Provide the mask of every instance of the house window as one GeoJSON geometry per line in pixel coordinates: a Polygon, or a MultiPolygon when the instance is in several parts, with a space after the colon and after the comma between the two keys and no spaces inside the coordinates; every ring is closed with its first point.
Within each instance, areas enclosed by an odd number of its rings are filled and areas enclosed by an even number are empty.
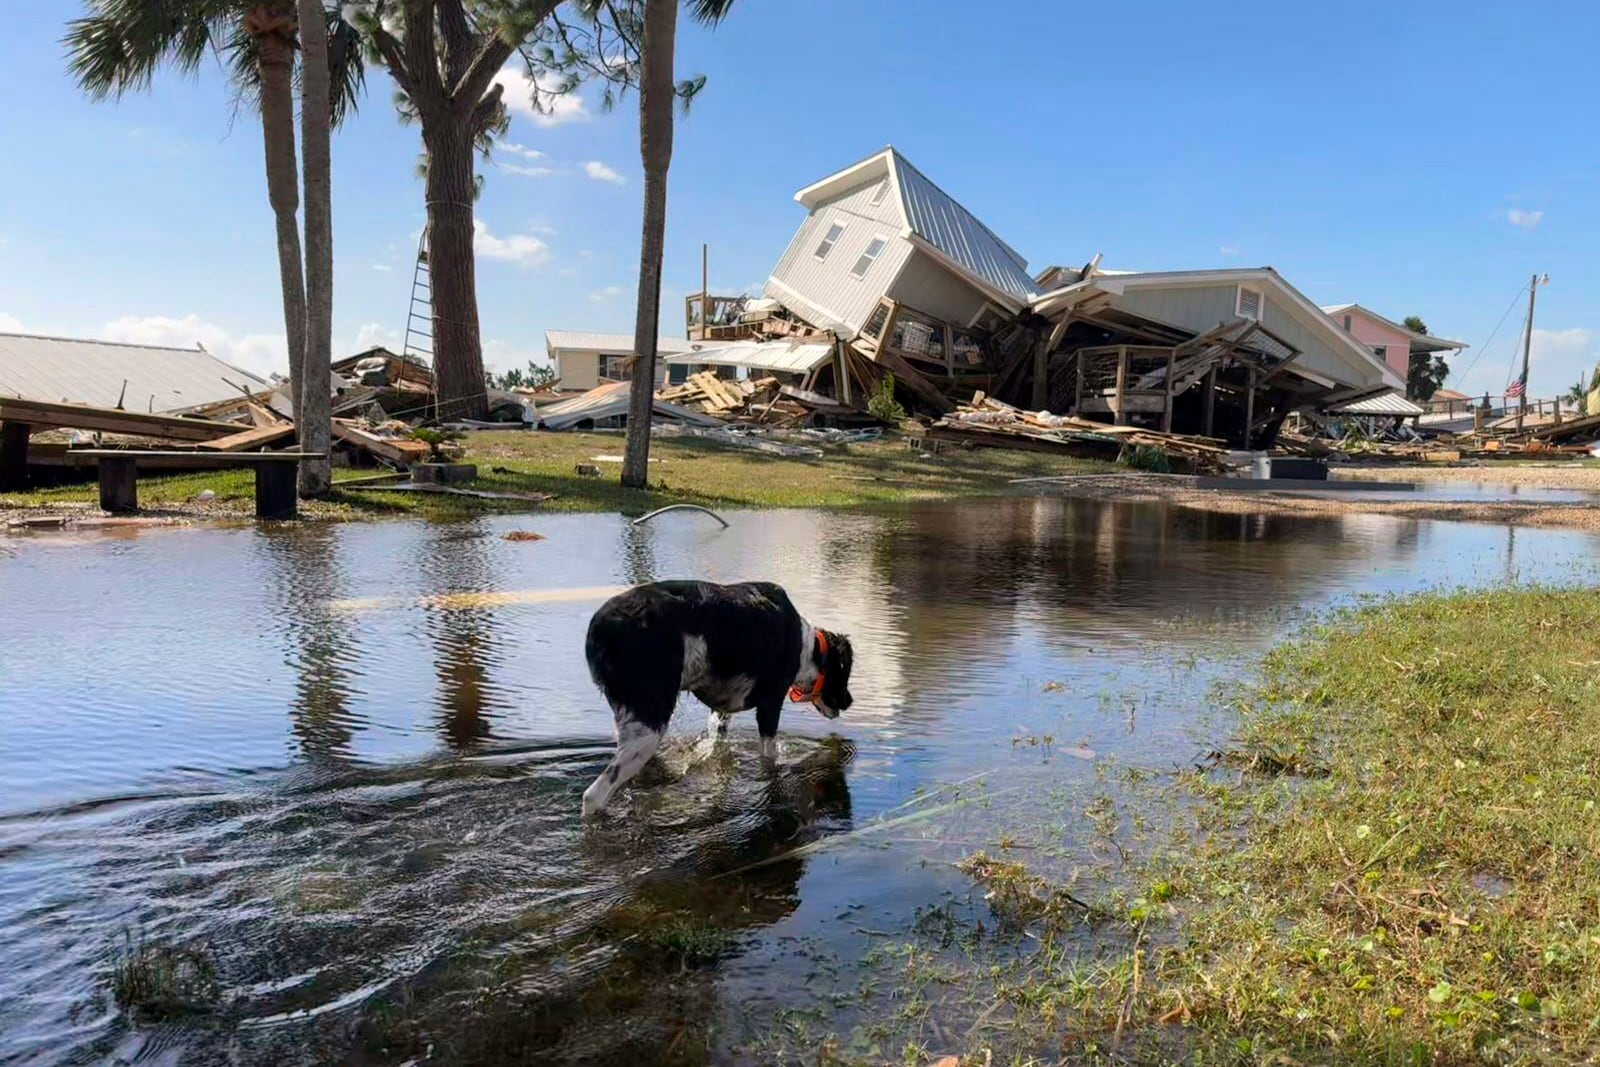
{"type": "Polygon", "coordinates": [[[631,379],[631,365],[633,357],[629,355],[600,355],[599,360],[599,377],[604,380],[617,381],[626,381],[631,379]]]}
{"type": "Polygon", "coordinates": [[[862,328],[862,334],[875,340],[879,338],[882,330],[887,321],[890,310],[890,304],[886,301],[881,301],[862,328]]]}
{"type": "Polygon", "coordinates": [[[1383,345],[1373,345],[1371,349],[1380,362],[1386,362],[1387,356],[1387,346],[1383,345]]]}
{"type": "Polygon", "coordinates": [[[1352,317],[1346,314],[1343,318],[1343,328],[1348,332],[1350,332],[1352,328],[1352,317]]]}
{"type": "Polygon", "coordinates": [[[831,224],[824,238],[815,251],[815,257],[824,260],[844,232],[845,226],[840,221],[831,224]]]}
{"type": "Polygon", "coordinates": [[[667,365],[667,383],[673,385],[678,385],[686,382],[691,368],[688,364],[672,363],[667,365]]]}
{"type": "Polygon", "coordinates": [[[881,238],[873,238],[865,250],[853,266],[851,273],[858,278],[864,277],[870,267],[886,246],[886,241],[881,238]]]}
{"type": "Polygon", "coordinates": [[[872,206],[877,206],[881,204],[885,198],[887,194],[889,186],[889,181],[886,177],[878,186],[874,192],[870,202],[872,206]]]}
{"type": "Polygon", "coordinates": [[[1262,296],[1260,291],[1239,287],[1236,312],[1240,317],[1260,321],[1262,316],[1262,296]]]}

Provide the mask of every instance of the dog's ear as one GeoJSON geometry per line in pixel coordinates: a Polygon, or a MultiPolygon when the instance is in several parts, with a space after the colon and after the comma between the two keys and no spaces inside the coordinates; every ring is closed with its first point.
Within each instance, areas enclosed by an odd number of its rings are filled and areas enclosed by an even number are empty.
{"type": "Polygon", "coordinates": [[[827,705],[839,713],[847,710],[854,701],[848,689],[853,662],[853,649],[847,635],[827,632],[828,648],[823,664],[824,680],[822,699],[827,705]]]}

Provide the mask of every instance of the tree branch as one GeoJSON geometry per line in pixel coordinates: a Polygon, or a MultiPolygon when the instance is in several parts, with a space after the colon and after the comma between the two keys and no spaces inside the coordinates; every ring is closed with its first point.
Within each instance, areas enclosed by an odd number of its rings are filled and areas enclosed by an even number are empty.
{"type": "Polygon", "coordinates": [[[406,65],[413,83],[410,95],[419,106],[441,104],[444,90],[439,74],[435,50],[433,8],[433,0],[405,0],[404,50],[406,65]]]}
{"type": "MultiPolygon", "coordinates": [[[[450,90],[458,106],[474,107],[488,89],[498,71],[517,49],[525,32],[519,32],[512,26],[502,26],[482,47],[463,76],[450,90]]],[[[518,21],[524,26],[538,26],[559,7],[561,0],[542,0],[518,21]]]]}
{"type": "Polygon", "coordinates": [[[462,0],[436,0],[440,32],[443,40],[444,58],[444,84],[453,91],[469,67],[478,43],[478,39],[468,18],[462,0]]]}
{"type": "Polygon", "coordinates": [[[413,95],[412,88],[412,81],[406,62],[402,43],[379,24],[371,31],[371,38],[383,58],[385,64],[400,89],[409,96],[413,95]]]}

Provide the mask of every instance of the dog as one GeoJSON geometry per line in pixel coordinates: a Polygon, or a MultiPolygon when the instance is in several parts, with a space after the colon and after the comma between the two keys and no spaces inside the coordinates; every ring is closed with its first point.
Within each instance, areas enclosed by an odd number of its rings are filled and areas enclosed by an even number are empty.
{"type": "Polygon", "coordinates": [[[582,813],[586,818],[604,809],[615,791],[635,776],[657,750],[675,709],[679,692],[690,691],[711,710],[707,729],[715,736],[725,735],[731,715],[754,707],[763,759],[776,756],[776,733],[786,693],[795,703],[808,703],[829,720],[852,706],[849,684],[853,655],[848,636],[813,627],[803,619],[779,584],[760,582],[726,585],[695,581],[666,581],[639,585],[605,602],[592,617],[586,637],[586,656],[591,676],[613,710],[618,745],[612,760],[583,794],[582,813]]]}

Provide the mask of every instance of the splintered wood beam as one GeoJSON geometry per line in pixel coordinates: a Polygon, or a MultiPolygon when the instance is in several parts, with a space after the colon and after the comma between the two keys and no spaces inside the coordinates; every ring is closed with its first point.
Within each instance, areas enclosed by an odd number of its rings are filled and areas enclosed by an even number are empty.
{"type": "Polygon", "coordinates": [[[1172,428],[1173,414],[1173,375],[1176,356],[1176,348],[1168,352],[1164,385],[1164,399],[1162,425],[1163,432],[1170,433],[1172,428]]]}
{"type": "Polygon", "coordinates": [[[204,451],[237,452],[261,447],[292,439],[295,434],[295,427],[287,422],[279,424],[253,428],[225,437],[210,441],[200,443],[195,447],[204,451]]]}
{"type": "Polygon", "coordinates": [[[1205,381],[1203,434],[1208,437],[1213,436],[1215,409],[1217,366],[1213,365],[1207,372],[1205,381]]]}
{"type": "Polygon", "coordinates": [[[86,405],[67,404],[0,397],[0,421],[14,421],[38,427],[89,430],[181,440],[209,440],[237,433],[241,428],[238,424],[177,416],[141,413],[86,405]]]}
{"type": "Polygon", "coordinates": [[[922,373],[892,351],[885,348],[879,350],[877,362],[895,375],[897,382],[905,387],[933,410],[943,414],[953,409],[954,405],[922,373]]]}

